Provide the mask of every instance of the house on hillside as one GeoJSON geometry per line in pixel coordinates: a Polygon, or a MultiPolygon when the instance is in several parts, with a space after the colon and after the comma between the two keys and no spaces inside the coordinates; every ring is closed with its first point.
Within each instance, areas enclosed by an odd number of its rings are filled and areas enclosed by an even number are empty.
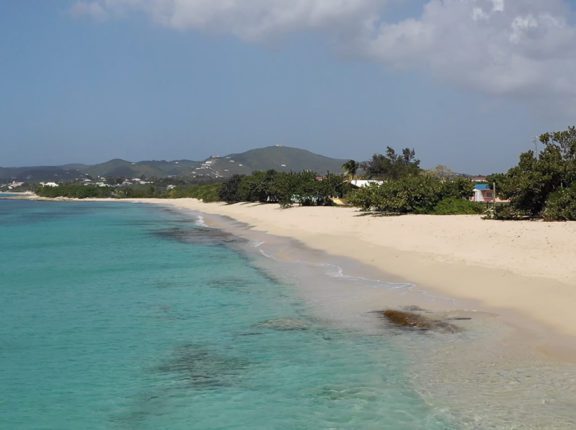
{"type": "Polygon", "coordinates": [[[17,188],[25,184],[23,183],[25,182],[19,182],[13,181],[9,184],[8,185],[8,190],[12,190],[17,188]]]}
{"type": "Polygon", "coordinates": [[[489,184],[485,183],[479,183],[474,186],[474,193],[472,197],[471,196],[471,201],[476,202],[494,203],[494,191],[489,184]]]}

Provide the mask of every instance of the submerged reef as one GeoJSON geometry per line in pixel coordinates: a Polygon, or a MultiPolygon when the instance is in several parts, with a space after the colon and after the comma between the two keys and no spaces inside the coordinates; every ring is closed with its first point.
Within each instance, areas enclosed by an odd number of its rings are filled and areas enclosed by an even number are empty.
{"type": "Polygon", "coordinates": [[[295,319],[287,318],[283,318],[281,319],[276,319],[268,320],[260,323],[255,327],[270,329],[280,331],[293,331],[308,330],[308,324],[304,321],[295,319]]]}
{"type": "Polygon", "coordinates": [[[460,327],[442,320],[425,316],[418,313],[398,310],[388,309],[389,310],[378,311],[374,312],[391,324],[396,327],[403,329],[415,331],[433,331],[445,333],[456,333],[462,330],[460,327]]]}
{"type": "Polygon", "coordinates": [[[245,371],[249,364],[242,359],[231,356],[224,355],[201,346],[195,345],[185,345],[176,349],[171,358],[155,368],[156,372],[167,375],[172,380],[176,380],[184,383],[189,387],[200,389],[212,389],[222,387],[235,385],[238,379],[245,371]]]}

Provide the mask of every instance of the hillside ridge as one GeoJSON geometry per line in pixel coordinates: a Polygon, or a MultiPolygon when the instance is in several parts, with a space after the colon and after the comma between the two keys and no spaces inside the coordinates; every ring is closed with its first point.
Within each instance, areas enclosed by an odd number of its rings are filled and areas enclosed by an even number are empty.
{"type": "Polygon", "coordinates": [[[197,178],[210,178],[215,179],[226,178],[236,174],[250,174],[256,170],[300,171],[309,170],[324,173],[328,172],[341,173],[341,166],[346,160],[333,158],[315,153],[305,149],[277,145],[251,149],[243,152],[230,154],[223,156],[212,156],[202,161],[197,161],[184,159],[174,160],[158,160],[130,161],[118,158],[91,165],[76,163],[54,166],[0,167],[0,181],[25,181],[29,182],[50,181],[68,181],[90,177],[121,177],[128,178],[143,177],[152,178],[179,177],[192,179],[197,178]]]}

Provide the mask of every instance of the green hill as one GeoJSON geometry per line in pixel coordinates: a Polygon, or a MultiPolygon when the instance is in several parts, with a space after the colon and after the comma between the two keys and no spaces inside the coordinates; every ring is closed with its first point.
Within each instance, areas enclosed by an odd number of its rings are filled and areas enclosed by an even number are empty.
{"type": "Polygon", "coordinates": [[[296,148],[280,146],[272,146],[250,150],[242,153],[231,154],[223,157],[213,157],[205,161],[200,169],[197,170],[202,173],[208,173],[224,177],[230,176],[234,174],[249,174],[257,170],[268,170],[272,169],[285,172],[310,170],[322,174],[327,172],[338,173],[342,171],[341,167],[345,160],[331,158],[310,152],[306,150],[296,148]]]}
{"type": "Polygon", "coordinates": [[[69,164],[63,166],[41,167],[0,168],[0,181],[17,180],[34,182],[43,181],[67,181],[84,178],[88,175],[94,178],[102,177],[113,178],[134,178],[138,177],[155,178],[175,177],[194,178],[224,178],[237,174],[250,174],[256,170],[298,171],[309,170],[322,174],[327,172],[338,173],[342,171],[341,166],[345,161],[324,156],[302,149],[280,146],[272,146],[219,157],[211,157],[204,161],[181,160],[167,161],[145,161],[135,162],[119,159],[115,159],[95,165],[69,164]]]}
{"type": "Polygon", "coordinates": [[[144,176],[149,178],[153,177],[190,176],[195,168],[201,165],[201,162],[185,160],[169,161],[150,161],[132,162],[120,159],[115,159],[107,162],[91,166],[87,166],[80,169],[85,173],[93,177],[118,177],[131,178],[144,176]]]}

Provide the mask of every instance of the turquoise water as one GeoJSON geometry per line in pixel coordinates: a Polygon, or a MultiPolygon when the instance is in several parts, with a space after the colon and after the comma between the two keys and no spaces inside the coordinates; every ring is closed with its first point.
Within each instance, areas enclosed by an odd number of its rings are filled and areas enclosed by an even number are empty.
{"type": "Polygon", "coordinates": [[[224,429],[453,429],[417,395],[408,378],[401,352],[393,348],[387,338],[321,324],[292,290],[256,268],[249,258],[230,246],[240,240],[221,232],[200,227],[188,217],[157,208],[117,203],[67,203],[0,200],[0,429],[197,429],[201,430],[224,429]]]}

